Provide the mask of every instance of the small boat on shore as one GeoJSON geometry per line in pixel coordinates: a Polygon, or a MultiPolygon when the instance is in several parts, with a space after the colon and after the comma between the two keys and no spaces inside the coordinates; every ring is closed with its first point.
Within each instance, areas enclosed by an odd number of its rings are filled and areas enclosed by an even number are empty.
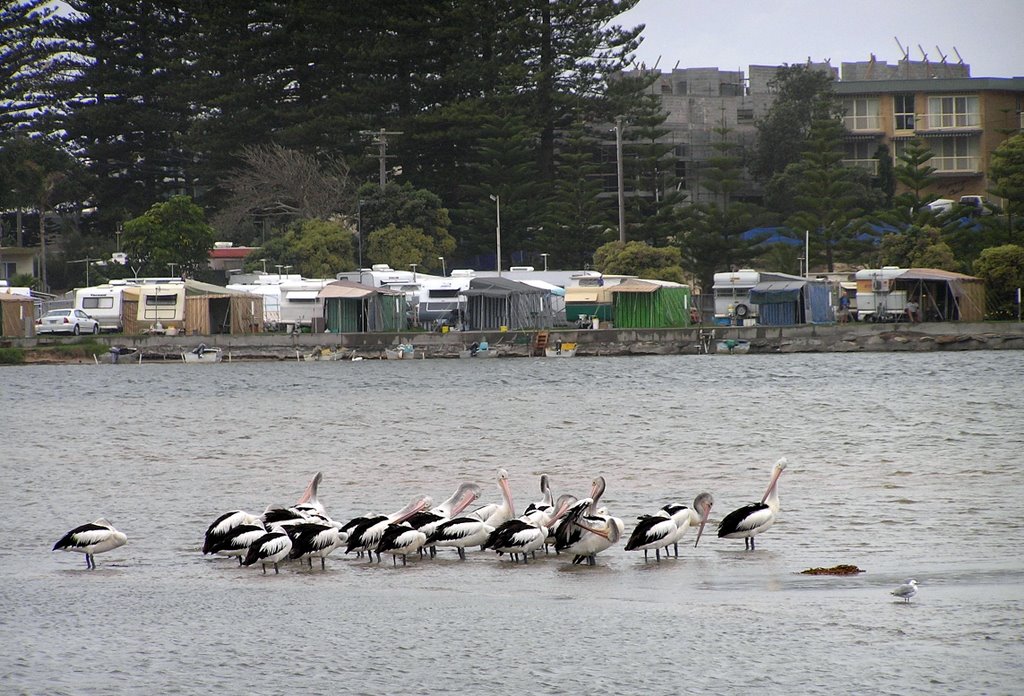
{"type": "Polygon", "coordinates": [[[318,346],[310,353],[303,357],[308,361],[334,361],[343,359],[347,353],[323,346],[318,346]]]}
{"type": "Polygon", "coordinates": [[[218,363],[222,361],[222,349],[215,347],[207,347],[204,342],[191,351],[182,353],[182,360],[186,363],[218,363]]]}
{"type": "Polygon", "coordinates": [[[411,344],[399,344],[395,349],[387,348],[385,350],[385,358],[389,360],[406,359],[411,359],[415,358],[415,347],[411,344]]]}
{"type": "Polygon", "coordinates": [[[460,358],[487,358],[496,357],[498,353],[497,349],[492,349],[486,341],[470,344],[469,349],[462,350],[458,353],[460,358]]]}
{"type": "Polygon", "coordinates": [[[749,352],[750,342],[743,339],[719,339],[716,344],[716,354],[741,354],[749,352]]]}
{"type": "Polygon", "coordinates": [[[577,350],[577,344],[574,342],[564,342],[558,341],[553,346],[545,347],[545,357],[574,357],[577,350]]]}

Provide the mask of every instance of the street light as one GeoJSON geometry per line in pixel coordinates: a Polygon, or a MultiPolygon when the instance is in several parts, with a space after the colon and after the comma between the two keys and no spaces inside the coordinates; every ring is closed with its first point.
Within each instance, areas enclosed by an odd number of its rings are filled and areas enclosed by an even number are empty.
{"type": "Polygon", "coordinates": [[[491,194],[489,198],[496,203],[496,259],[497,275],[501,277],[501,236],[500,213],[500,196],[491,194]]]}
{"type": "Polygon", "coordinates": [[[277,273],[279,277],[281,276],[282,272],[283,264],[276,264],[275,266],[277,269],[277,273]]]}
{"type": "Polygon", "coordinates": [[[262,267],[263,273],[266,273],[266,263],[268,259],[266,258],[262,258],[258,260],[262,263],[262,267]]]}
{"type": "Polygon", "coordinates": [[[409,265],[412,269],[413,277],[412,279],[414,283],[416,280],[416,272],[417,266],[420,264],[414,263],[410,263],[409,265]]]}
{"type": "Polygon", "coordinates": [[[442,268],[442,276],[446,276],[446,274],[445,257],[441,256],[437,257],[440,262],[441,260],[442,268]]]}
{"type": "Polygon", "coordinates": [[[548,258],[549,254],[547,253],[542,253],[540,254],[543,259],[543,269],[546,273],[548,269],[548,258]]]}
{"type": "Polygon", "coordinates": [[[175,276],[175,268],[181,264],[175,263],[170,263],[166,264],[168,265],[170,272],[170,276],[175,276]]]}

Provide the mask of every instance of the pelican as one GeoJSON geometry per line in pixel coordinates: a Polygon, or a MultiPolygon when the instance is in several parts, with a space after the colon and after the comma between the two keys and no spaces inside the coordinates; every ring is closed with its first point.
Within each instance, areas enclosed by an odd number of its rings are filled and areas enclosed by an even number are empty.
{"type": "Polygon", "coordinates": [[[718,538],[745,538],[745,549],[754,550],[755,546],[754,537],[770,528],[774,523],[780,507],[778,492],[778,480],[788,463],[786,458],[782,457],[775,463],[770,482],[760,503],[752,503],[731,512],[720,523],[718,529],[718,538]]]}
{"type": "Polygon", "coordinates": [[[340,531],[333,525],[314,523],[304,523],[292,527],[287,531],[292,541],[292,547],[289,553],[289,558],[294,559],[307,558],[310,569],[312,565],[312,557],[319,557],[321,561],[321,567],[325,570],[325,559],[331,552],[340,547],[348,540],[348,534],[340,531]]]}
{"type": "Polygon", "coordinates": [[[232,510],[221,515],[207,528],[204,538],[203,555],[217,552],[215,548],[219,546],[235,528],[244,525],[262,524],[260,517],[243,510],[232,510]]]}
{"type": "Polygon", "coordinates": [[[288,527],[293,525],[305,523],[309,520],[309,516],[306,512],[293,508],[289,508],[278,505],[269,505],[259,520],[268,528],[273,525],[279,525],[283,527],[288,527]]]}
{"type": "Polygon", "coordinates": [[[326,511],[323,505],[318,498],[318,487],[323,477],[322,472],[317,472],[311,480],[294,507],[292,508],[306,513],[315,512],[320,514],[326,516],[326,511]]]}
{"type": "Polygon", "coordinates": [[[675,548],[675,554],[678,558],[678,541],[692,525],[698,527],[694,548],[698,545],[714,503],[713,496],[707,492],[702,492],[694,499],[692,507],[685,508],[686,512],[678,511],[679,518],[677,522],[678,530],[672,541],[675,548]]]}
{"type": "Polygon", "coordinates": [[[397,524],[405,521],[415,514],[431,506],[433,500],[428,496],[418,496],[400,510],[387,516],[374,516],[350,528],[346,549],[346,553],[365,551],[370,554],[375,549],[389,524],[397,524]]]}
{"type": "Polygon", "coordinates": [[[556,551],[566,551],[574,555],[573,563],[578,564],[585,561],[590,565],[596,565],[596,554],[608,548],[620,538],[623,530],[622,519],[610,516],[604,508],[597,508],[597,504],[605,490],[605,479],[600,476],[593,480],[591,497],[582,499],[572,506],[565,515],[556,532],[556,551]]]}
{"type": "MultiPolygon", "coordinates": [[[[238,558],[239,564],[241,566],[251,544],[267,533],[267,529],[258,521],[254,524],[244,524],[236,526],[225,535],[221,537],[211,545],[209,553],[214,553],[225,556],[233,556],[238,558]]],[[[204,553],[208,552],[204,548],[204,553]]]]}
{"type": "Polygon", "coordinates": [[[465,547],[484,545],[495,528],[473,517],[464,516],[441,522],[428,537],[426,543],[430,545],[432,549],[438,546],[456,548],[460,559],[465,560],[465,547]]]}
{"type": "Polygon", "coordinates": [[[407,521],[412,528],[417,529],[429,536],[440,523],[458,515],[478,498],[480,494],[480,488],[475,484],[466,482],[460,485],[448,499],[428,510],[415,513],[407,521]]]}
{"type": "Polygon", "coordinates": [[[904,584],[901,585],[891,592],[890,594],[900,599],[907,603],[919,592],[917,588],[918,582],[914,579],[907,579],[904,584]]]}
{"type": "Polygon", "coordinates": [[[119,547],[125,544],[128,536],[114,528],[112,524],[103,517],[95,521],[79,526],[66,533],[54,546],[52,550],[59,550],[80,552],[86,554],[87,568],[96,569],[94,554],[105,552],[119,547]]]}
{"type": "Polygon", "coordinates": [[[483,548],[492,549],[499,553],[510,553],[514,562],[517,554],[522,555],[524,564],[528,562],[528,555],[534,552],[545,543],[550,525],[568,511],[575,500],[574,496],[562,495],[549,513],[532,516],[532,522],[522,518],[507,521],[495,529],[489,536],[483,548]]]}
{"type": "Polygon", "coordinates": [[[656,550],[656,560],[660,563],[660,550],[672,544],[672,540],[678,532],[678,525],[669,509],[680,508],[686,509],[685,506],[677,506],[667,505],[653,515],[646,515],[638,518],[638,522],[625,546],[625,551],[644,550],[645,563],[648,559],[649,550],[656,550]]]}
{"type": "Polygon", "coordinates": [[[242,564],[246,566],[252,565],[257,562],[261,562],[264,574],[266,574],[266,563],[273,563],[275,574],[279,573],[278,562],[287,558],[292,548],[292,541],[286,531],[279,525],[274,525],[269,531],[257,539],[250,545],[242,564]]]}
{"type": "Polygon", "coordinates": [[[401,556],[403,560],[403,567],[407,562],[407,554],[419,551],[427,541],[427,535],[420,531],[405,524],[391,524],[386,527],[375,549],[379,560],[380,556],[384,553],[390,553],[393,557],[393,565],[397,565],[397,557],[401,556]]]}
{"type": "Polygon", "coordinates": [[[535,510],[550,510],[554,505],[554,498],[550,486],[549,478],[547,474],[541,474],[540,487],[542,498],[540,501],[530,503],[525,510],[525,514],[528,514],[535,510]]]}
{"type": "Polygon", "coordinates": [[[498,469],[498,484],[504,501],[500,504],[491,504],[477,509],[471,514],[490,526],[497,528],[503,523],[515,517],[514,506],[511,493],[508,472],[504,469],[498,469]]]}

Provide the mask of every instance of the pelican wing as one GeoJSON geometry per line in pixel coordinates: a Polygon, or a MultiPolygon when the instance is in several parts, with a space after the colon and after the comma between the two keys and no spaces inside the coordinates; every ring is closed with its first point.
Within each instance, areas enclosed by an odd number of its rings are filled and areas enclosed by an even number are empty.
{"type": "Polygon", "coordinates": [[[767,504],[761,503],[753,503],[733,511],[726,516],[720,523],[718,529],[718,534],[720,538],[735,534],[741,534],[757,528],[767,523],[772,519],[773,513],[767,504]]]}

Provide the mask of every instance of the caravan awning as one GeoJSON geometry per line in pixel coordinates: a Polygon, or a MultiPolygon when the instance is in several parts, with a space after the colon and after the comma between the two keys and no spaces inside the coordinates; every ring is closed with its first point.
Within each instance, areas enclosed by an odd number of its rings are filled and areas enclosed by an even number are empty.
{"type": "Polygon", "coordinates": [[[807,280],[788,280],[786,281],[770,281],[759,283],[752,288],[749,293],[750,303],[759,305],[786,302],[794,302],[798,300],[803,289],[807,285],[807,280]]]}
{"type": "Polygon", "coordinates": [[[288,300],[310,300],[315,301],[318,297],[320,291],[294,291],[285,293],[288,300]]]}

